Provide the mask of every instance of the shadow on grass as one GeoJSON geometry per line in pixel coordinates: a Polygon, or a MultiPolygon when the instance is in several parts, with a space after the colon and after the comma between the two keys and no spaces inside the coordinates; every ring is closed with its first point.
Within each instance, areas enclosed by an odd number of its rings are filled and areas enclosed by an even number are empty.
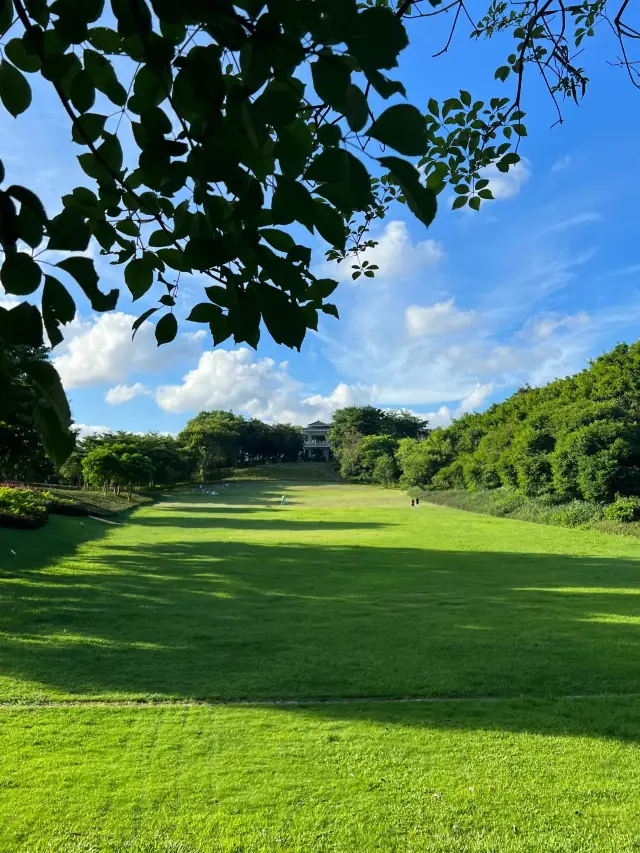
{"type": "MultiPolygon", "coordinates": [[[[0,575],[0,677],[6,685],[0,698],[139,696],[207,699],[419,696],[468,697],[503,697],[640,692],[639,563],[628,559],[512,553],[463,552],[365,546],[259,545],[244,542],[198,541],[121,545],[115,537],[103,544],[104,527],[93,521],[91,531],[65,530],[62,526],[79,524],[76,519],[56,519],[60,539],[48,539],[40,556],[0,575]],[[62,554],[63,533],[72,539],[62,554]]],[[[416,717],[415,706],[335,705],[300,709],[301,713],[350,718],[354,713],[381,722],[408,722],[416,717]]],[[[466,719],[459,706],[417,713],[460,720],[473,726],[473,715],[466,719]]],[[[288,520],[286,529],[307,530],[304,524],[288,520]]],[[[147,515],[134,519],[136,524],[147,523],[147,515]]]]}

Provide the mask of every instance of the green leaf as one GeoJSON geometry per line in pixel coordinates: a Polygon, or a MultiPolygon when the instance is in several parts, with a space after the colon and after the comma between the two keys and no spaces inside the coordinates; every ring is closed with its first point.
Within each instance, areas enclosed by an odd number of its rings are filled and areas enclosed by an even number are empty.
{"type": "Polygon", "coordinates": [[[5,250],[15,248],[16,243],[20,236],[16,209],[14,204],[8,193],[0,190],[0,242],[5,250]]]}
{"type": "Polygon", "coordinates": [[[69,96],[72,103],[78,112],[84,113],[91,109],[95,101],[95,89],[90,76],[86,71],[82,70],[75,75],[71,83],[69,96]]]}
{"type": "Polygon", "coordinates": [[[304,339],[307,327],[300,307],[294,302],[280,289],[264,283],[258,291],[259,306],[263,319],[268,330],[275,342],[299,349],[304,339]]]}
{"type": "Polygon", "coordinates": [[[21,252],[12,252],[5,257],[0,274],[1,281],[7,293],[18,295],[28,295],[34,292],[40,284],[42,274],[39,266],[28,254],[21,252]]]}
{"type": "Polygon", "coordinates": [[[25,45],[22,38],[13,38],[5,46],[4,50],[7,57],[15,66],[25,72],[32,73],[40,70],[41,62],[37,54],[30,53],[25,50],[25,45]]]}
{"type": "Polygon", "coordinates": [[[350,129],[355,132],[359,132],[366,124],[369,114],[369,110],[367,98],[360,88],[354,84],[350,84],[347,88],[345,100],[342,109],[347,119],[350,129]]]}
{"type": "Polygon", "coordinates": [[[421,156],[426,152],[427,144],[427,136],[425,119],[413,105],[399,104],[390,107],[377,119],[367,131],[366,135],[376,138],[380,142],[393,148],[403,154],[409,156],[421,156]]]}
{"type": "Polygon", "coordinates": [[[342,107],[345,102],[347,94],[347,88],[350,83],[351,72],[346,60],[334,54],[329,55],[321,55],[317,61],[311,65],[311,70],[315,91],[322,102],[331,106],[340,112],[342,107]]]}
{"type": "Polygon", "coordinates": [[[406,91],[404,85],[398,81],[391,80],[377,70],[370,68],[365,68],[365,74],[368,80],[376,91],[386,100],[394,94],[400,94],[406,98],[406,91]]]}
{"type": "Polygon", "coordinates": [[[185,272],[191,272],[192,268],[187,262],[183,252],[176,248],[167,248],[163,249],[159,249],[156,253],[158,257],[168,266],[173,270],[185,272]]]}
{"type": "Polygon", "coordinates": [[[470,93],[464,90],[460,90],[460,99],[463,105],[470,107],[472,102],[472,97],[470,93]]]}
{"type": "Polygon", "coordinates": [[[129,99],[128,108],[136,113],[141,114],[156,107],[166,99],[170,91],[171,79],[169,75],[161,73],[148,65],[143,65],[136,74],[134,84],[133,97],[129,99]]]}
{"type": "Polygon", "coordinates": [[[14,17],[13,0],[0,0],[0,37],[5,34],[12,24],[14,17]]]}
{"type": "Polygon", "coordinates": [[[173,244],[173,240],[172,235],[160,229],[151,234],[149,238],[148,245],[152,247],[165,247],[173,244]]]}
{"type": "Polygon", "coordinates": [[[55,412],[61,424],[69,425],[71,418],[71,414],[68,402],[57,371],[50,362],[28,361],[24,365],[24,371],[39,388],[55,412]]]}
{"type": "Polygon", "coordinates": [[[452,210],[456,210],[461,208],[465,206],[467,202],[467,196],[458,196],[454,201],[452,205],[452,210]]]}
{"type": "Polygon", "coordinates": [[[321,306],[321,310],[326,314],[330,315],[339,320],[339,313],[337,308],[334,304],[326,303],[321,306]]]}
{"type": "Polygon", "coordinates": [[[118,22],[118,32],[123,36],[141,35],[142,36],[151,32],[152,26],[152,21],[150,12],[145,0],[111,0],[111,8],[118,22]]]}
{"type": "Polygon", "coordinates": [[[316,191],[345,213],[349,213],[355,210],[363,210],[373,203],[373,196],[371,190],[371,179],[364,164],[350,152],[336,148],[326,148],[314,158],[306,173],[306,177],[321,184],[316,191]]]}
{"type": "Polygon", "coordinates": [[[135,301],[146,293],[151,287],[153,283],[154,271],[154,263],[151,255],[145,255],[142,257],[131,260],[125,268],[124,277],[127,285],[135,301]]]}
{"type": "Polygon", "coordinates": [[[87,37],[88,41],[98,50],[104,53],[113,54],[120,52],[121,42],[121,36],[115,31],[106,27],[95,27],[89,30],[87,37]]]}
{"type": "Polygon", "coordinates": [[[156,306],[147,310],[135,320],[132,326],[132,339],[135,338],[136,333],[146,320],[153,314],[159,310],[156,306]]]}
{"type": "Polygon", "coordinates": [[[264,239],[275,249],[282,252],[288,252],[295,246],[295,242],[291,235],[286,232],[276,229],[266,228],[259,231],[260,236],[264,239]]]}
{"type": "Polygon", "coordinates": [[[52,348],[64,339],[59,327],[68,323],[74,319],[76,310],[75,302],[64,286],[54,277],[45,274],[45,281],[42,298],[42,315],[46,331],[52,348]]]}
{"type": "Polygon", "coordinates": [[[474,196],[469,199],[469,207],[476,211],[479,211],[481,203],[480,197],[474,196]]]}
{"type": "Polygon", "coordinates": [[[379,6],[365,9],[357,17],[357,24],[352,35],[345,38],[349,50],[358,60],[364,69],[389,69],[397,66],[399,53],[408,45],[408,36],[400,18],[388,8],[379,6]]]}
{"type": "Polygon", "coordinates": [[[121,172],[123,161],[123,154],[120,142],[118,138],[115,134],[105,134],[104,135],[104,141],[97,150],[98,155],[109,167],[113,172],[121,172]]]}
{"type": "Polygon", "coordinates": [[[115,227],[119,232],[128,236],[135,237],[139,235],[140,231],[139,227],[133,220],[129,219],[125,219],[118,222],[115,227]]]}
{"type": "Polygon", "coordinates": [[[56,412],[51,406],[40,404],[34,409],[34,414],[42,444],[47,454],[58,468],[70,457],[76,443],[76,435],[70,430],[71,423],[70,419],[66,423],[62,423],[56,412]]]}
{"type": "Polygon", "coordinates": [[[313,200],[308,190],[302,184],[284,177],[278,177],[277,186],[272,199],[272,211],[274,224],[289,224],[295,221],[302,223],[313,234],[313,200]]]}
{"type": "Polygon", "coordinates": [[[171,312],[163,316],[158,322],[155,329],[155,335],[158,347],[174,340],[177,334],[178,327],[176,318],[171,312]]]}
{"type": "Polygon", "coordinates": [[[518,136],[523,137],[528,136],[526,126],[522,124],[512,124],[513,129],[518,136]]]}
{"type": "Polygon", "coordinates": [[[491,190],[489,189],[480,189],[477,193],[480,198],[484,199],[491,200],[495,198],[491,190]]]}
{"type": "Polygon", "coordinates": [[[340,213],[330,206],[319,200],[314,200],[314,224],[323,239],[338,249],[343,250],[345,245],[347,233],[344,218],[340,213]]]}
{"type": "Polygon", "coordinates": [[[33,215],[36,221],[43,225],[47,222],[47,215],[43,205],[37,195],[30,190],[19,185],[10,185],[6,191],[8,195],[20,202],[22,208],[27,208],[33,215]]]}
{"type": "Polygon", "coordinates": [[[86,251],[90,242],[91,234],[89,225],[85,222],[85,218],[79,208],[70,207],[65,209],[48,223],[47,231],[49,236],[47,249],[51,250],[72,251],[86,251]]]}
{"type": "Polygon", "coordinates": [[[30,86],[23,74],[6,60],[0,61],[0,99],[7,110],[14,118],[26,111],[31,104],[32,96],[30,86]]]}
{"type": "Polygon", "coordinates": [[[504,82],[510,74],[510,70],[509,66],[500,66],[496,71],[494,77],[504,82]]]}
{"type": "Polygon", "coordinates": [[[5,343],[40,347],[43,343],[42,321],[39,310],[32,303],[23,302],[9,310],[0,307],[0,337],[5,343]]]}
{"type": "Polygon", "coordinates": [[[72,128],[72,135],[73,141],[81,145],[85,145],[96,141],[103,131],[106,120],[106,116],[94,113],[86,112],[77,119],[72,128]]]}
{"type": "Polygon", "coordinates": [[[116,105],[121,107],[125,105],[127,100],[127,92],[118,80],[112,64],[106,57],[99,53],[90,49],[85,49],[84,56],[85,70],[89,75],[94,86],[111,100],[116,105]]]}
{"type": "Polygon", "coordinates": [[[112,289],[109,293],[103,294],[98,287],[98,277],[96,273],[93,260],[85,257],[70,257],[59,262],[55,265],[62,269],[74,278],[89,300],[93,310],[100,312],[113,310],[116,306],[119,294],[119,289],[112,289]]]}
{"type": "Polygon", "coordinates": [[[437,211],[436,193],[431,189],[423,186],[420,182],[420,177],[416,168],[406,161],[395,157],[381,157],[380,161],[391,173],[394,179],[400,187],[409,207],[416,216],[421,221],[428,227],[433,220],[437,211]]]}
{"type": "Polygon", "coordinates": [[[199,303],[194,306],[187,318],[188,321],[200,323],[208,323],[215,322],[222,312],[218,306],[210,303],[199,303]]]}
{"type": "Polygon", "coordinates": [[[330,124],[322,124],[317,132],[318,141],[324,146],[330,147],[334,146],[338,146],[342,138],[342,131],[338,125],[330,124]]]}
{"type": "Polygon", "coordinates": [[[440,111],[438,102],[435,98],[430,98],[428,102],[428,109],[435,117],[440,118],[440,111]]]}

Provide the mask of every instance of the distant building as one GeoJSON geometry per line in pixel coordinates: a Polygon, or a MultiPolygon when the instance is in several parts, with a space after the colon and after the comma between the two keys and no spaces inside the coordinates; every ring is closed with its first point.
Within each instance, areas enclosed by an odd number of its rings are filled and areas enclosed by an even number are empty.
{"type": "Polygon", "coordinates": [[[308,460],[329,460],[331,455],[331,445],[327,438],[327,433],[331,425],[319,421],[315,421],[302,429],[303,439],[303,450],[304,458],[308,460]]]}

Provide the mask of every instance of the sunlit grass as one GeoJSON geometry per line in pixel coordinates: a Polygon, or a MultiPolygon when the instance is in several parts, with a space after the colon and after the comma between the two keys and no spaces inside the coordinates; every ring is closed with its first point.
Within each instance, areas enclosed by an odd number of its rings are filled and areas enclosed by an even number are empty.
{"type": "Polygon", "coordinates": [[[640,851],[640,700],[623,694],[640,694],[639,553],[634,540],[491,518],[428,505],[412,512],[404,494],[365,487],[242,483],[211,497],[188,492],[139,511],[119,528],[74,518],[53,518],[46,529],[34,533],[0,531],[0,700],[10,705],[0,709],[0,851],[10,853],[177,853],[285,851],[470,851],[550,851],[640,851]],[[84,701],[372,697],[463,697],[435,704],[356,702],[270,707],[18,707],[17,702],[84,701]],[[568,700],[560,696],[621,696],[568,700]],[[278,506],[284,492],[290,505],[278,506]]]}

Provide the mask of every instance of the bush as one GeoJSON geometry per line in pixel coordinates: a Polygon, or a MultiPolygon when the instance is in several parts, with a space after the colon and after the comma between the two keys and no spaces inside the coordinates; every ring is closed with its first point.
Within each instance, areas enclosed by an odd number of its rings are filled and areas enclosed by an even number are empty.
{"type": "Polygon", "coordinates": [[[607,506],[604,511],[604,518],[608,520],[618,521],[628,523],[640,519],[640,498],[636,496],[620,496],[619,494],[614,502],[607,506]]]}
{"type": "Polygon", "coordinates": [[[44,525],[47,519],[47,512],[46,501],[41,492],[23,488],[0,487],[0,525],[4,527],[13,527],[30,529],[44,525]]]}
{"type": "Polygon", "coordinates": [[[570,527],[577,527],[601,519],[603,514],[602,507],[594,502],[587,501],[573,500],[551,515],[551,523],[561,526],[570,527]]]}

